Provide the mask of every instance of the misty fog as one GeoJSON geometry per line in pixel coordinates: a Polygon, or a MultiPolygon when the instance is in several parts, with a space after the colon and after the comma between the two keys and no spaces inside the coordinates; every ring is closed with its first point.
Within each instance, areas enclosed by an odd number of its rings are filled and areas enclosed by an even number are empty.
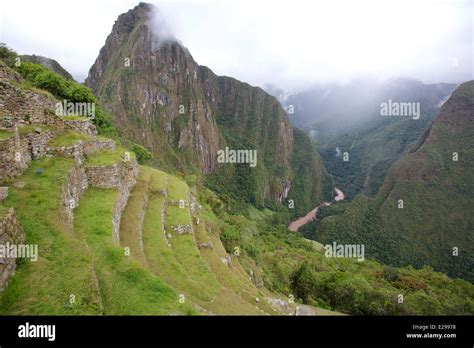
{"type": "MultiPolygon", "coordinates": [[[[267,83],[285,90],[300,90],[315,82],[348,82],[354,78],[387,78],[400,76],[414,78],[427,82],[462,82],[473,78],[473,31],[471,1],[340,1],[186,1],[161,1],[156,4],[168,26],[163,28],[161,19],[153,28],[161,35],[175,37],[189,49],[198,63],[209,67],[217,74],[230,76],[262,87],[267,83]]],[[[95,1],[68,2],[51,0],[21,2],[10,0],[1,2],[1,41],[23,54],[35,53],[56,59],[81,82],[86,76],[109,32],[117,15],[137,4],[133,1],[95,1]],[[36,16],[41,7],[42,16],[36,16]]]]}

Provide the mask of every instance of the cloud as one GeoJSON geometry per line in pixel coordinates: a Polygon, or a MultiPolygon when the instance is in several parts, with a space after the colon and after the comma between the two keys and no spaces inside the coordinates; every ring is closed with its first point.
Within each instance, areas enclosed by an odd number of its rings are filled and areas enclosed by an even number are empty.
{"type": "MultiPolygon", "coordinates": [[[[405,76],[420,79],[425,82],[456,82],[473,79],[473,18],[471,1],[407,0],[358,0],[305,1],[259,0],[186,1],[161,1],[156,4],[168,24],[163,35],[173,35],[185,45],[198,63],[209,67],[218,74],[231,76],[256,85],[273,84],[286,89],[298,89],[313,82],[341,81],[364,76],[380,77],[405,76]]],[[[130,1],[57,1],[51,0],[19,2],[15,0],[3,0],[3,7],[1,40],[22,53],[35,53],[55,58],[77,77],[84,77],[97,56],[118,15],[134,7],[138,3],[130,1]]]]}

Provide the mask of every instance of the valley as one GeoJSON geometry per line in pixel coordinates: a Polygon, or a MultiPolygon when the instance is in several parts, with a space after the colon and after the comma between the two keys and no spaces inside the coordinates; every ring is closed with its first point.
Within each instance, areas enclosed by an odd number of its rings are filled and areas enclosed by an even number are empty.
{"type": "Polygon", "coordinates": [[[5,255],[0,258],[0,314],[6,316],[150,316],[271,316],[379,316],[474,315],[474,217],[471,213],[474,202],[473,154],[474,80],[461,83],[426,83],[405,77],[380,81],[357,79],[344,83],[316,83],[294,94],[271,87],[264,89],[215,72],[196,62],[188,48],[168,31],[155,4],[141,3],[118,16],[95,59],[84,83],[79,83],[57,60],[33,54],[21,55],[4,44],[0,45],[0,244],[33,247],[35,257],[5,255]],[[396,104],[411,108],[396,111],[396,104]],[[326,254],[325,244],[335,249],[326,254]]]}
{"type": "MultiPolygon", "coordinates": [[[[291,222],[288,226],[289,231],[297,232],[300,227],[315,219],[316,219],[318,213],[319,207],[319,206],[309,212],[309,213],[302,217],[296,220],[291,222]]],[[[336,196],[334,197],[334,201],[337,202],[344,200],[345,195],[342,191],[337,188],[335,188],[336,196]]],[[[323,205],[325,206],[329,206],[333,203],[329,202],[324,202],[323,205]]]]}

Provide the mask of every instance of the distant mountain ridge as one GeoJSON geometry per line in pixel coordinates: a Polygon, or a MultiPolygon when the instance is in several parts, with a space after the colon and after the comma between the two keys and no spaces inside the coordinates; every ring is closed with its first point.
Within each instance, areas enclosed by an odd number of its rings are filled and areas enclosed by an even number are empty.
{"type": "Polygon", "coordinates": [[[49,69],[55,72],[68,80],[74,80],[73,76],[56,61],[56,60],[42,56],[32,54],[34,55],[21,55],[20,58],[21,60],[28,61],[34,63],[40,64],[49,69]]]}

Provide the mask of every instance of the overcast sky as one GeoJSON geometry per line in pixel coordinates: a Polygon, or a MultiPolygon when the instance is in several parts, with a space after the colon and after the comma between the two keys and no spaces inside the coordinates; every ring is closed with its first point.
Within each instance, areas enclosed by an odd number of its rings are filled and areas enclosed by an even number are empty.
{"type": "MultiPolygon", "coordinates": [[[[207,0],[201,1],[185,0],[181,1],[150,1],[159,7],[175,35],[189,50],[198,63],[209,67],[217,74],[231,76],[255,85],[273,84],[284,89],[299,89],[313,82],[334,81],[347,81],[352,78],[368,76],[382,78],[395,76],[412,77],[427,82],[458,82],[474,79],[473,28],[474,0],[376,0],[372,1],[258,0],[207,0]]],[[[134,7],[139,1],[117,0],[83,0],[79,1],[51,0],[1,0],[0,40],[21,54],[37,54],[54,58],[80,81],[85,78],[118,15],[134,7]]]]}

